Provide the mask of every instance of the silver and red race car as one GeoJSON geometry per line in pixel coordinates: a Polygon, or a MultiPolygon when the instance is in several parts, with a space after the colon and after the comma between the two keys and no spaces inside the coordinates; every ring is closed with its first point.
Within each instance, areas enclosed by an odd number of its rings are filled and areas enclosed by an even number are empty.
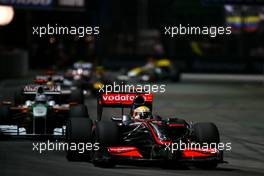
{"type": "Polygon", "coordinates": [[[30,100],[34,99],[37,92],[38,87],[42,87],[45,91],[45,95],[46,94],[56,100],[57,103],[64,103],[75,102],[79,104],[83,104],[84,100],[84,93],[82,89],[74,88],[65,86],[63,82],[65,81],[64,77],[60,75],[49,74],[45,75],[37,75],[33,81],[35,83],[25,85],[20,89],[17,90],[14,95],[14,102],[16,106],[25,102],[25,100],[30,100]]]}
{"type": "Polygon", "coordinates": [[[81,154],[73,151],[68,151],[67,155],[68,161],[77,160],[85,156],[88,159],[96,166],[101,167],[112,167],[118,164],[137,164],[141,162],[155,162],[166,165],[178,163],[191,163],[198,167],[210,169],[215,168],[218,164],[223,162],[223,152],[216,147],[220,142],[219,131],[215,124],[206,122],[193,124],[187,122],[183,119],[172,117],[162,117],[150,114],[146,117],[139,119],[135,119],[132,115],[134,109],[142,105],[147,107],[152,111],[152,105],[153,95],[148,93],[102,93],[98,99],[97,110],[98,115],[95,123],[91,119],[83,118],[73,118],[69,119],[68,138],[68,142],[82,142],[99,143],[99,150],[90,151],[85,154],[81,154]],[[108,120],[102,120],[102,116],[109,116],[109,114],[103,114],[105,108],[120,108],[121,116],[113,116],[108,120]],[[127,116],[124,112],[128,110],[127,116]],[[207,148],[203,147],[207,144],[207,148]]]}
{"type": "Polygon", "coordinates": [[[20,93],[15,95],[15,100],[12,104],[12,101],[4,101],[0,107],[0,135],[5,136],[50,136],[65,136],[66,123],[69,117],[73,117],[80,116],[84,117],[88,116],[87,107],[81,103],[83,102],[81,95],[82,92],[76,92],[68,90],[63,90],[59,84],[53,84],[49,85],[45,82],[40,84],[41,81],[39,79],[38,83],[26,85],[23,87],[20,93]]]}

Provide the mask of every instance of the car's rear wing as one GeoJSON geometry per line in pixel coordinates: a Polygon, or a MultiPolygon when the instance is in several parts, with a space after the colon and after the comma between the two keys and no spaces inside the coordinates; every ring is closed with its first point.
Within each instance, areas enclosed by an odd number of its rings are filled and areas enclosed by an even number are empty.
{"type": "Polygon", "coordinates": [[[37,92],[40,86],[41,87],[42,87],[44,92],[42,93],[49,95],[53,95],[60,94],[61,92],[61,86],[59,85],[50,85],[52,86],[46,85],[30,84],[31,85],[27,85],[23,87],[23,92],[21,93],[26,94],[33,94],[33,95],[37,94],[37,92]]]}
{"type": "Polygon", "coordinates": [[[49,81],[53,81],[58,82],[60,81],[61,83],[64,79],[65,78],[61,75],[37,75],[34,80],[35,83],[38,84],[44,84],[48,82],[49,81]]]}
{"type": "Polygon", "coordinates": [[[78,63],[74,63],[73,67],[75,68],[73,69],[92,69],[93,65],[93,64],[89,62],[83,62],[85,63],[76,62],[78,63]]]}
{"type": "Polygon", "coordinates": [[[104,108],[122,108],[122,116],[123,114],[123,109],[126,108],[135,108],[135,106],[138,106],[143,105],[148,107],[152,110],[153,93],[136,93],[132,92],[134,93],[103,93],[99,95],[97,103],[97,119],[100,120],[101,120],[103,109],[104,108]]]}
{"type": "Polygon", "coordinates": [[[65,94],[67,96],[71,93],[66,92],[61,89],[60,85],[46,85],[32,84],[28,84],[28,85],[23,86],[21,92],[19,92],[23,100],[24,101],[29,100],[34,101],[36,96],[39,92],[38,92],[42,87],[42,91],[41,94],[43,94],[49,97],[53,97],[51,98],[56,102],[60,102],[62,95],[64,98],[65,94]]]}

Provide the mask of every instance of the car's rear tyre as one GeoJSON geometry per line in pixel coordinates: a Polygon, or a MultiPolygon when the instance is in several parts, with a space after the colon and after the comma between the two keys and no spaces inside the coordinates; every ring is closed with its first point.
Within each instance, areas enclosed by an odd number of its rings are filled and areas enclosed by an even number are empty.
{"type": "Polygon", "coordinates": [[[107,147],[117,145],[119,141],[119,131],[117,126],[116,123],[115,123],[111,121],[100,121],[96,123],[96,127],[94,131],[94,141],[99,143],[100,147],[99,151],[98,152],[93,152],[92,161],[95,167],[101,167],[108,168],[113,167],[116,165],[115,162],[110,159],[106,159],[100,155],[104,155],[103,153],[107,154],[107,147]],[[98,156],[98,153],[99,152],[100,153],[98,156]]]}
{"type": "Polygon", "coordinates": [[[23,91],[19,89],[20,90],[17,90],[14,94],[14,104],[15,106],[24,104],[25,102],[25,100],[22,94],[23,91]]]}
{"type": "Polygon", "coordinates": [[[89,116],[88,109],[85,105],[79,104],[81,105],[78,105],[70,107],[69,114],[69,118],[82,117],[88,118],[89,116]]]}
{"type": "MultiPolygon", "coordinates": [[[[218,147],[217,146],[220,141],[220,137],[219,132],[217,126],[213,123],[208,123],[204,122],[202,123],[198,123],[194,124],[193,128],[194,130],[194,134],[196,142],[201,143],[199,144],[207,143],[208,145],[213,144],[217,145],[214,147],[218,147]]],[[[218,163],[217,161],[212,161],[208,162],[204,162],[195,164],[195,165],[197,168],[206,169],[213,169],[217,167],[218,163]]]]}
{"type": "Polygon", "coordinates": [[[0,106],[0,124],[8,124],[11,116],[10,114],[10,110],[8,106],[0,106]]]}
{"type": "Polygon", "coordinates": [[[84,102],[84,97],[83,90],[81,89],[74,89],[76,90],[72,90],[71,95],[70,101],[74,102],[78,104],[83,104],[84,102]]]}
{"type": "Polygon", "coordinates": [[[84,145],[84,151],[79,151],[77,147],[76,149],[78,150],[70,150],[70,148],[68,149],[66,157],[68,160],[69,161],[86,161],[90,160],[90,155],[89,151],[85,150],[86,147],[85,147],[87,143],[91,143],[92,135],[91,136],[92,124],[92,120],[89,118],[79,117],[75,117],[77,118],[71,118],[68,120],[66,132],[66,136],[69,147],[72,145],[76,145],[76,146],[80,145],[84,145]]]}

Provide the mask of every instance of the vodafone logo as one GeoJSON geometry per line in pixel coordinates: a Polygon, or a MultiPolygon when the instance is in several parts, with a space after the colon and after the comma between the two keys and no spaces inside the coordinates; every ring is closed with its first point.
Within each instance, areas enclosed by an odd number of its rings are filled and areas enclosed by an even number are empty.
{"type": "Polygon", "coordinates": [[[120,94],[116,95],[109,95],[101,97],[104,99],[102,100],[106,102],[111,101],[128,101],[130,102],[134,100],[135,96],[123,95],[120,94]]]}
{"type": "Polygon", "coordinates": [[[143,97],[146,102],[152,102],[152,94],[132,94],[134,93],[124,94],[120,93],[118,94],[112,93],[110,94],[102,94],[101,97],[102,104],[110,104],[115,105],[122,104],[129,105],[133,104],[135,97],[137,97],[139,95],[143,97]]]}

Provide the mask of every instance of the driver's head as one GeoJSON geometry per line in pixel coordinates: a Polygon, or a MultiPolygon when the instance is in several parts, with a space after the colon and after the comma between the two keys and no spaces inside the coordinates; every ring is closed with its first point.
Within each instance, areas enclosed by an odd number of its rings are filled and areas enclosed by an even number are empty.
{"type": "Polygon", "coordinates": [[[138,119],[145,119],[150,117],[151,115],[150,109],[148,107],[144,106],[141,106],[137,107],[135,110],[134,108],[133,114],[133,118],[138,119]]]}
{"type": "Polygon", "coordinates": [[[47,80],[47,85],[53,85],[53,83],[52,76],[49,76],[47,80]]]}

